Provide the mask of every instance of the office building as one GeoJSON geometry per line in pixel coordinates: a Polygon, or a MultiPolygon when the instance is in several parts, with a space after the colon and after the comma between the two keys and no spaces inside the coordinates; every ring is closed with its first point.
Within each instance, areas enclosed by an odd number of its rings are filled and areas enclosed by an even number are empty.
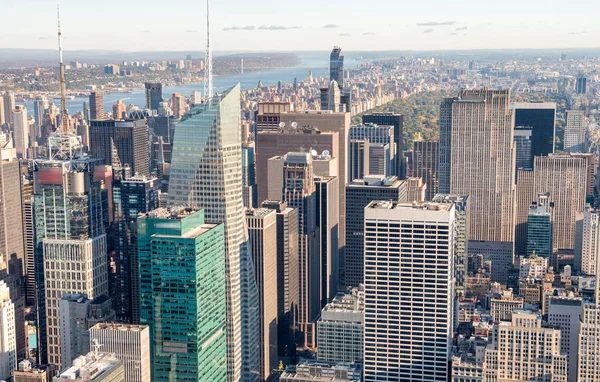
{"type": "Polygon", "coordinates": [[[242,187],[244,206],[247,208],[256,208],[258,205],[258,199],[256,179],[255,150],[255,146],[254,142],[242,143],[242,187]]]}
{"type": "Polygon", "coordinates": [[[297,327],[297,313],[299,298],[298,252],[299,238],[299,223],[298,210],[287,206],[287,202],[273,201],[266,201],[262,203],[262,208],[267,208],[276,212],[277,235],[277,305],[278,353],[279,357],[295,358],[295,334],[297,327]]]}
{"type": "Polygon", "coordinates": [[[407,191],[407,196],[406,201],[415,201],[421,203],[426,201],[426,196],[425,198],[426,190],[427,186],[422,182],[421,178],[415,177],[407,177],[405,180],[407,191]]]}
{"type": "Polygon", "coordinates": [[[12,114],[16,107],[15,100],[15,94],[12,92],[5,92],[3,96],[4,114],[4,123],[8,124],[10,128],[11,127],[15,127],[13,125],[13,121],[12,114]]]}
{"type": "MultiPolygon", "coordinates": [[[[483,255],[484,261],[491,261],[491,281],[495,281],[505,285],[508,280],[508,271],[514,262],[513,243],[509,242],[477,241],[469,240],[468,245],[468,252],[469,256],[476,255],[483,255]]],[[[477,220],[474,221],[469,224],[476,224],[477,220]]]]}
{"type": "Polygon", "coordinates": [[[18,363],[18,369],[14,371],[13,376],[13,382],[52,382],[52,378],[55,373],[55,368],[51,365],[39,366],[41,365],[36,365],[32,359],[26,359],[18,363]]]}
{"type": "Polygon", "coordinates": [[[362,368],[361,363],[332,362],[316,360],[301,359],[298,364],[287,367],[280,377],[280,382],[329,382],[333,381],[338,382],[361,382],[362,368]]]}
{"type": "Polygon", "coordinates": [[[29,147],[29,124],[27,114],[27,110],[25,106],[17,105],[12,112],[13,142],[13,146],[16,150],[17,156],[19,158],[27,158],[27,150],[29,147]]]}
{"type": "Polygon", "coordinates": [[[340,294],[324,307],[321,312],[321,317],[317,323],[317,337],[318,359],[327,361],[338,362],[362,362],[364,358],[363,355],[364,307],[364,287],[353,288],[345,294],[340,294]]]}
{"type": "Polygon", "coordinates": [[[121,121],[113,120],[91,121],[89,129],[90,133],[90,152],[93,157],[103,160],[103,163],[115,166],[113,159],[113,143],[122,164],[131,166],[133,174],[149,175],[149,161],[148,126],[145,119],[140,119],[136,120],[130,119],[121,121]]]}
{"type": "Polygon", "coordinates": [[[316,176],[314,180],[316,191],[316,205],[317,219],[316,223],[319,228],[320,233],[321,273],[321,307],[323,307],[337,295],[339,282],[339,250],[338,245],[340,232],[339,231],[339,206],[337,198],[339,197],[339,179],[335,176],[316,176]]]}
{"type": "Polygon", "coordinates": [[[254,133],[257,134],[261,131],[268,130],[276,130],[280,128],[280,114],[292,111],[292,103],[264,102],[258,104],[255,116],[255,126],[254,133]]]}
{"type": "Polygon", "coordinates": [[[184,97],[181,93],[177,92],[172,94],[172,102],[171,106],[173,113],[173,115],[176,121],[182,118],[186,111],[185,97],[184,97]]]}
{"type": "Polygon", "coordinates": [[[394,126],[394,136],[395,156],[396,171],[395,173],[401,180],[405,178],[407,174],[407,170],[404,165],[404,158],[403,151],[404,153],[403,130],[403,115],[391,113],[372,113],[363,115],[362,118],[363,123],[371,123],[383,126],[394,126]]]}
{"type": "Polygon", "coordinates": [[[113,301],[105,295],[98,296],[92,300],[87,298],[85,294],[64,294],[58,304],[59,312],[60,340],[62,369],[72,366],[72,361],[79,356],[87,354],[90,350],[90,336],[88,330],[93,326],[100,322],[111,322],[115,320],[115,312],[113,308],[113,301]]]}
{"type": "Polygon", "coordinates": [[[462,90],[457,97],[444,99],[440,109],[440,132],[439,191],[443,193],[469,194],[469,212],[472,216],[477,217],[478,223],[469,225],[469,240],[513,242],[514,232],[514,188],[515,171],[513,147],[513,113],[510,107],[510,90],[462,90]]]}
{"type": "Polygon", "coordinates": [[[560,344],[561,332],[557,329],[543,327],[541,316],[530,311],[518,310],[513,313],[511,322],[505,322],[494,328],[494,334],[491,338],[491,342],[485,352],[485,363],[484,372],[486,381],[526,380],[567,381],[567,356],[561,353],[560,344]]]}
{"type": "Polygon", "coordinates": [[[583,274],[591,275],[595,275],[596,271],[596,266],[598,259],[598,244],[599,234],[598,229],[600,221],[600,212],[594,209],[589,205],[586,206],[583,212],[583,217],[579,216],[577,230],[581,232],[580,236],[576,237],[575,254],[575,263],[576,269],[580,270],[583,274]]]}
{"type": "Polygon", "coordinates": [[[439,152],[439,141],[413,141],[413,148],[411,174],[414,177],[419,177],[427,185],[425,198],[429,201],[438,193],[438,174],[439,152]]]}
{"type": "Polygon", "coordinates": [[[366,140],[359,140],[351,139],[349,143],[349,169],[350,173],[349,178],[350,180],[361,179],[364,177],[369,175],[369,170],[370,162],[369,153],[370,143],[366,140]]]}
{"type": "Polygon", "coordinates": [[[566,152],[565,154],[552,154],[546,157],[535,157],[534,166],[534,193],[539,194],[549,193],[547,204],[550,208],[553,240],[553,250],[560,249],[575,249],[575,226],[577,214],[582,212],[585,206],[587,177],[587,162],[585,158],[581,158],[566,152]]]}
{"type": "Polygon", "coordinates": [[[364,282],[364,215],[365,208],[372,200],[377,200],[406,201],[407,195],[406,183],[397,179],[397,177],[366,177],[363,179],[354,181],[346,186],[347,206],[346,217],[347,215],[345,263],[344,267],[345,273],[345,278],[344,282],[347,287],[357,287],[364,282]]]}
{"type": "Polygon", "coordinates": [[[514,112],[515,137],[519,134],[516,130],[524,129],[531,130],[531,134],[530,138],[531,144],[531,156],[530,160],[532,164],[534,156],[545,156],[554,152],[556,116],[556,103],[552,102],[517,102],[512,105],[514,112]]]}
{"type": "Polygon", "coordinates": [[[196,380],[227,381],[227,376],[225,251],[224,244],[224,224],[206,224],[204,210],[196,211],[189,208],[160,208],[138,217],[139,235],[138,244],[140,268],[141,324],[149,326],[153,381],[196,380]]]}
{"type": "Polygon", "coordinates": [[[228,316],[227,335],[228,347],[227,354],[228,372],[229,378],[233,380],[257,378],[259,360],[258,337],[258,296],[252,263],[247,245],[242,189],[240,114],[240,87],[236,86],[191,110],[179,123],[176,130],[170,174],[169,193],[169,205],[190,205],[203,209],[207,223],[226,224],[225,248],[228,260],[227,267],[228,286],[227,301],[228,316]],[[246,368],[242,376],[242,357],[246,368]]]}
{"type": "Polygon", "coordinates": [[[546,276],[548,271],[549,265],[549,258],[545,257],[538,256],[537,254],[533,254],[528,257],[520,257],[518,269],[519,269],[519,279],[527,279],[543,281],[546,276]]]}
{"type": "Polygon", "coordinates": [[[586,129],[584,112],[579,110],[566,110],[566,125],[564,131],[564,151],[574,153],[585,153],[586,151],[585,147],[586,141],[586,129]]]}
{"type": "Polygon", "coordinates": [[[139,305],[140,294],[139,287],[138,251],[137,246],[138,234],[136,221],[139,214],[149,212],[159,207],[159,191],[157,178],[140,175],[136,175],[119,181],[115,180],[113,187],[113,199],[115,203],[115,226],[116,245],[114,257],[115,267],[115,283],[112,295],[115,301],[116,314],[120,322],[131,323],[139,323],[140,318],[139,305]]]}
{"type": "Polygon", "coordinates": [[[517,169],[516,199],[515,228],[515,252],[519,255],[527,255],[527,227],[529,211],[529,208],[536,197],[534,190],[534,173],[533,169],[517,169]]]}
{"type": "Polygon", "coordinates": [[[126,382],[123,362],[112,355],[100,353],[95,351],[79,357],[73,361],[73,365],[57,374],[53,379],[53,382],[66,382],[70,381],[81,382],[126,382]]]}
{"type": "Polygon", "coordinates": [[[534,254],[549,259],[553,253],[552,246],[552,226],[550,212],[548,211],[546,206],[536,204],[529,207],[527,232],[528,238],[527,251],[527,255],[530,256],[534,254]]]}
{"type": "Polygon", "coordinates": [[[16,331],[16,325],[23,325],[23,318],[16,322],[14,303],[11,301],[9,288],[4,281],[0,281],[0,379],[5,380],[9,380],[17,366],[17,354],[16,331]]]}
{"type": "Polygon", "coordinates": [[[446,381],[450,373],[449,362],[452,342],[454,293],[453,269],[455,250],[455,209],[453,204],[443,203],[401,203],[389,201],[373,201],[365,208],[365,312],[364,351],[366,355],[364,365],[364,382],[399,380],[403,379],[423,381],[446,381]],[[436,239],[425,239],[422,234],[425,223],[425,235],[436,239]],[[426,287],[428,294],[421,293],[426,287]],[[411,285],[407,289],[402,285],[411,285]]]}
{"type": "Polygon", "coordinates": [[[336,80],[329,81],[328,87],[320,88],[320,94],[321,110],[327,110],[335,112],[346,112],[346,104],[341,103],[341,91],[336,80]]]}
{"type": "Polygon", "coordinates": [[[577,76],[576,83],[576,94],[583,95],[585,95],[587,91],[587,78],[582,74],[581,74],[577,76]]]}
{"type": "Polygon", "coordinates": [[[463,195],[437,194],[433,197],[432,202],[437,203],[447,203],[454,204],[455,213],[456,241],[454,270],[455,274],[457,292],[464,292],[466,280],[468,272],[469,255],[468,246],[469,240],[468,235],[469,231],[468,227],[470,223],[468,219],[469,195],[463,195]]]}
{"type": "MultiPolygon", "coordinates": [[[[41,131],[45,110],[48,106],[48,102],[46,96],[42,95],[35,98],[33,102],[33,111],[35,123],[36,138],[41,138],[41,131]]],[[[0,123],[1,126],[1,120],[0,123]]]]}
{"type": "Polygon", "coordinates": [[[90,116],[90,120],[101,120],[105,118],[104,113],[104,100],[103,93],[98,91],[90,92],[89,100],[90,116]]]}
{"type": "Polygon", "coordinates": [[[568,376],[567,382],[577,382],[578,349],[579,337],[579,322],[582,309],[582,302],[581,298],[569,297],[551,297],[548,312],[548,324],[560,330],[561,334],[560,349],[560,353],[567,355],[568,362],[567,366],[568,376]]]}
{"type": "MultiPolygon", "coordinates": [[[[371,123],[355,125],[350,127],[349,136],[350,142],[357,140],[369,142],[369,172],[368,174],[376,175],[376,174],[388,176],[396,175],[396,159],[395,155],[396,151],[394,139],[394,126],[389,126],[379,125],[371,123]]],[[[351,155],[349,159],[352,163],[354,159],[351,155]]]]}
{"type": "MultiPolygon", "coordinates": [[[[24,256],[23,260],[25,272],[25,286],[26,304],[31,305],[35,304],[35,292],[36,288],[35,277],[35,245],[34,224],[33,191],[33,181],[29,175],[22,175],[21,184],[22,198],[23,232],[22,236],[24,243],[24,256]]],[[[10,226],[18,229],[18,225],[12,225],[10,226]]]]}
{"type": "Polygon", "coordinates": [[[90,343],[101,345],[101,350],[112,355],[119,360],[123,362],[124,368],[125,381],[138,382],[151,382],[150,341],[149,326],[139,325],[116,324],[108,323],[98,323],[89,329],[90,343]]]}
{"type": "Polygon", "coordinates": [[[146,109],[158,110],[162,101],[163,103],[162,90],[162,83],[155,83],[145,82],[145,89],[146,109]]]}
{"type": "Polygon", "coordinates": [[[514,310],[518,309],[522,309],[524,301],[523,298],[513,296],[512,290],[504,290],[501,295],[496,298],[490,298],[490,314],[494,320],[494,323],[498,324],[502,321],[512,321],[512,315],[514,310]]]}
{"type": "Polygon", "coordinates": [[[113,109],[112,118],[116,120],[121,120],[126,118],[127,117],[126,106],[122,101],[123,100],[117,100],[117,102],[113,105],[113,109]]]}
{"type": "Polygon", "coordinates": [[[524,169],[533,169],[532,141],[532,128],[529,126],[516,126],[514,130],[514,136],[516,161],[515,164],[517,170],[521,168],[524,169]]]}
{"type": "Polygon", "coordinates": [[[277,368],[277,268],[277,232],[276,211],[262,208],[254,210],[247,210],[246,215],[246,223],[248,227],[249,240],[259,298],[259,309],[260,355],[260,380],[268,380],[271,376],[271,372],[277,368]]]}
{"type": "Polygon", "coordinates": [[[4,95],[2,94],[0,94],[0,126],[3,126],[6,122],[6,120],[7,114],[5,110],[4,99],[4,95]]]}
{"type": "Polygon", "coordinates": [[[303,347],[316,348],[315,322],[321,309],[321,298],[322,294],[321,275],[320,231],[317,225],[317,198],[311,154],[305,153],[288,153],[285,157],[283,171],[284,185],[282,191],[282,198],[289,206],[298,209],[299,223],[299,329],[304,335],[303,347]]]}

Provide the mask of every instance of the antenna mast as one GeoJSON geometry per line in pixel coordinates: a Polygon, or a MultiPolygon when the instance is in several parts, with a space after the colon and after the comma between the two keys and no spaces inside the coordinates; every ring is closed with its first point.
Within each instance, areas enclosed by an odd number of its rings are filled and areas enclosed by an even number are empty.
{"type": "Polygon", "coordinates": [[[206,4],[207,6],[207,20],[206,24],[207,28],[207,41],[205,57],[204,90],[204,95],[206,102],[210,102],[211,99],[214,93],[213,86],[212,58],[212,52],[210,30],[210,0],[207,0],[206,4]]]}
{"type": "Polygon", "coordinates": [[[59,7],[57,4],[58,35],[59,61],[60,82],[61,102],[61,122],[58,131],[69,132],[68,119],[68,114],[66,104],[66,97],[65,74],[62,51],[62,43],[60,21],[60,14],[59,7]]]}

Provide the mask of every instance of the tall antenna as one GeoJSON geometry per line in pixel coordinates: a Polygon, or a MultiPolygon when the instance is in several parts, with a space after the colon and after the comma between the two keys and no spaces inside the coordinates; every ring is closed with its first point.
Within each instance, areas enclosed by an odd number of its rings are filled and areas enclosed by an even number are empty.
{"type": "Polygon", "coordinates": [[[205,65],[204,88],[204,95],[206,102],[210,102],[211,99],[214,93],[213,88],[212,56],[212,52],[210,30],[210,0],[207,0],[206,4],[207,6],[207,20],[206,24],[207,28],[207,41],[205,57],[205,65]]]}
{"type": "Polygon", "coordinates": [[[60,21],[60,12],[58,4],[57,6],[58,33],[59,62],[60,81],[61,103],[61,123],[58,129],[59,131],[68,132],[70,129],[68,125],[68,114],[66,104],[66,100],[65,73],[62,51],[62,43],[60,21]]]}

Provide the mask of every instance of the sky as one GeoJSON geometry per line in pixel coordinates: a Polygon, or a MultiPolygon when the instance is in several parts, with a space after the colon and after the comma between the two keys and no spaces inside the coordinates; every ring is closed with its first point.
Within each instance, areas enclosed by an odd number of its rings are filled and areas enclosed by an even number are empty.
{"type": "MultiPolygon", "coordinates": [[[[342,46],[345,51],[472,49],[509,48],[571,48],[600,47],[600,23],[596,23],[600,10],[600,2],[590,0],[337,0],[211,0],[211,30],[214,51],[284,51],[329,50],[334,45],[342,46]]],[[[0,0],[0,48],[56,49],[56,5],[60,4],[64,50],[180,51],[187,50],[203,51],[205,45],[206,33],[206,1],[200,0],[0,0]]]]}

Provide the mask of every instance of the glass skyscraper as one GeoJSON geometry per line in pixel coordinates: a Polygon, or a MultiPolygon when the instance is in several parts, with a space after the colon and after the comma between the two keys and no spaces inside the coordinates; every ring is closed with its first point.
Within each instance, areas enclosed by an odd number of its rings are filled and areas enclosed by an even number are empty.
{"type": "Polygon", "coordinates": [[[150,327],[150,337],[153,381],[227,381],[226,342],[226,294],[224,224],[205,224],[204,211],[196,211],[190,208],[159,208],[138,219],[141,310],[141,322],[150,327]]]}
{"type": "Polygon", "coordinates": [[[169,204],[175,206],[187,205],[204,210],[206,222],[215,224],[224,223],[225,227],[226,275],[228,292],[227,310],[227,360],[229,381],[253,381],[258,379],[259,356],[258,329],[258,295],[254,272],[254,268],[247,246],[248,236],[245,220],[242,192],[242,161],[240,107],[240,86],[236,85],[223,93],[216,96],[207,102],[195,107],[180,120],[175,133],[169,187],[169,204]]]}
{"type": "Polygon", "coordinates": [[[530,256],[535,253],[538,256],[546,258],[550,258],[552,254],[552,229],[551,216],[546,207],[535,205],[529,207],[527,234],[527,255],[530,256]]]}

